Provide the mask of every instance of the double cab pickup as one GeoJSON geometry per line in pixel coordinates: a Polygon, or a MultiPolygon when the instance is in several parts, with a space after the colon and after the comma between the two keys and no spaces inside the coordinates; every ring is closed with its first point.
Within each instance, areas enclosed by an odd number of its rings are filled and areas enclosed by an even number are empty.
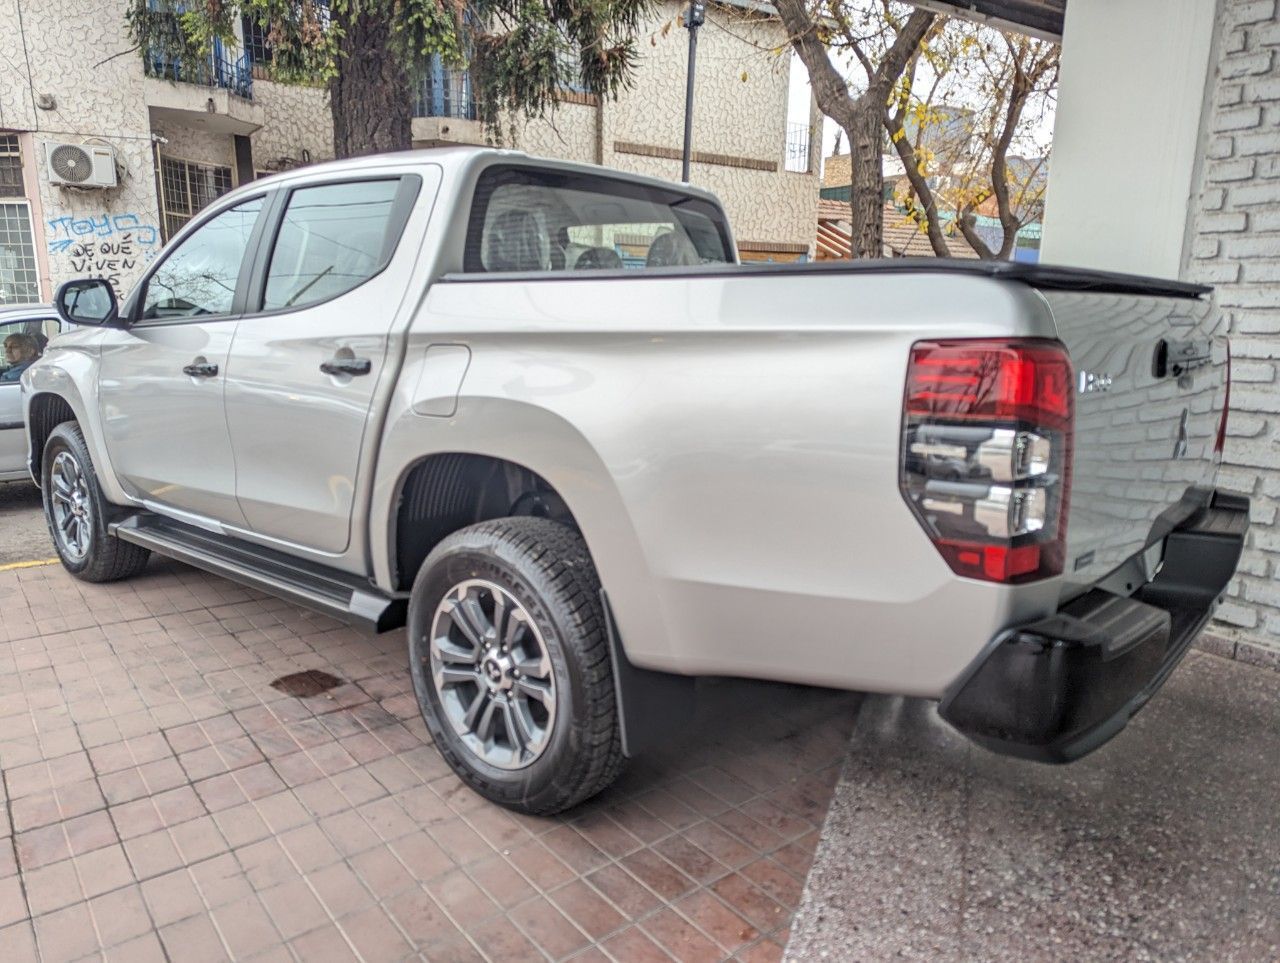
{"type": "Polygon", "coordinates": [[[174,237],[122,304],[101,279],[63,284],[56,309],[71,326],[21,373],[29,462],[61,561],[74,576],[97,583],[138,574],[154,551],[381,631],[407,626],[407,661],[423,716],[442,754],[466,782],[493,801],[531,813],[555,813],[590,797],[680,719],[698,676],[750,677],[936,699],[945,721],[987,748],[1028,760],[1072,761],[1114,736],[1175,668],[1233,577],[1248,523],[1248,500],[1216,488],[1229,393],[1229,350],[1207,289],[1169,281],[1016,263],[911,260],[738,265],[731,228],[715,196],[688,186],[497,150],[457,148],[359,158],[258,179],[216,200],[174,237]]]}

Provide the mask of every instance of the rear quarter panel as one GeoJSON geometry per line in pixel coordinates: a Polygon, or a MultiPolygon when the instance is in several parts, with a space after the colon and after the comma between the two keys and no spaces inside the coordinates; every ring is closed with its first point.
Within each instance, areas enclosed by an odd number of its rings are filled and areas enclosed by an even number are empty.
{"type": "Polygon", "coordinates": [[[555,484],[580,523],[609,595],[629,657],[640,666],[689,673],[741,675],[937,697],[1004,624],[1052,610],[1058,594],[1052,581],[1016,590],[956,578],[929,543],[898,492],[902,391],[909,346],[923,337],[1054,336],[1044,299],[1027,287],[980,278],[923,274],[903,276],[718,277],[447,282],[433,285],[412,326],[405,368],[388,420],[376,498],[389,512],[395,495],[391,484],[417,457],[439,451],[472,451],[517,460],[555,484]],[[414,416],[411,395],[428,344],[466,344],[472,355],[453,418],[414,416]]]}

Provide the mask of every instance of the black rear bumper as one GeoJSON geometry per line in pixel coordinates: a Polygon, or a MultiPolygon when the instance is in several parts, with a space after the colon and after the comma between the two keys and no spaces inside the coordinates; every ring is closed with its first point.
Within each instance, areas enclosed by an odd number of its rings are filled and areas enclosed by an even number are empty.
{"type": "Polygon", "coordinates": [[[1118,733],[1172,673],[1214,610],[1236,569],[1249,523],[1249,500],[1242,496],[1216,491],[1199,510],[1165,537],[1164,564],[1155,578],[1129,598],[1095,589],[1072,601],[1050,617],[1004,631],[943,698],[938,710],[944,719],[976,742],[995,752],[1045,762],[1070,762],[1094,750],[1118,733]]]}

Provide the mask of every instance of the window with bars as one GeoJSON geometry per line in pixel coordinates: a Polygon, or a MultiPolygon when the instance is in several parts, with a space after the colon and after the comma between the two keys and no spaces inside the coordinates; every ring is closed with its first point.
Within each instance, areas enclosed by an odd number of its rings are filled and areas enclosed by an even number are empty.
{"type": "Polygon", "coordinates": [[[0,133],[0,197],[24,197],[25,193],[21,153],[17,134],[7,133],[0,133]]]}
{"type": "Polygon", "coordinates": [[[231,167],[204,165],[162,156],[160,185],[161,218],[164,237],[166,241],[177,233],[198,211],[231,189],[231,167]]]}
{"type": "MultiPolygon", "coordinates": [[[[246,12],[241,15],[242,39],[245,56],[256,79],[271,79],[272,66],[281,66],[276,63],[277,51],[271,42],[272,27],[270,21],[260,12],[246,12]]],[[[328,0],[313,0],[314,6],[311,12],[317,21],[322,32],[328,32],[331,16],[328,0]]],[[[290,51],[286,49],[279,52],[288,60],[298,60],[297,55],[289,56],[290,51]]],[[[322,78],[317,74],[312,80],[318,81],[322,78]]],[[[295,7],[295,15],[302,11],[295,7]]]]}
{"type": "Polygon", "coordinates": [[[14,304],[35,303],[40,301],[39,279],[32,230],[30,207],[25,201],[0,202],[0,304],[14,304]]]}
{"type": "Polygon", "coordinates": [[[246,13],[242,15],[242,25],[244,48],[251,64],[255,67],[266,67],[271,64],[273,57],[272,48],[268,40],[270,30],[269,26],[254,15],[246,13]]]}

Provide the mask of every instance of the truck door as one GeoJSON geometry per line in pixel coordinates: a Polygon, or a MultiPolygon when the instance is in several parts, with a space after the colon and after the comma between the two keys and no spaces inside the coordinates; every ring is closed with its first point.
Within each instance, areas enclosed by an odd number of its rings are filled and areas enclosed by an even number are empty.
{"type": "Polygon", "coordinates": [[[421,231],[404,231],[420,195],[428,206],[438,184],[426,168],[420,173],[372,174],[301,184],[288,190],[279,204],[249,290],[247,310],[229,352],[225,413],[236,466],[236,494],[250,531],[319,553],[342,554],[348,546],[354,494],[372,401],[387,359],[389,333],[402,303],[409,296],[408,281],[421,241],[421,231]]]}
{"type": "Polygon", "coordinates": [[[106,329],[101,346],[98,392],[105,442],[115,474],[127,491],[155,509],[236,525],[244,523],[235,496],[234,466],[223,408],[223,391],[227,359],[240,307],[238,292],[265,200],[258,196],[217,213],[164,253],[132,299],[128,327],[106,329]]]}

